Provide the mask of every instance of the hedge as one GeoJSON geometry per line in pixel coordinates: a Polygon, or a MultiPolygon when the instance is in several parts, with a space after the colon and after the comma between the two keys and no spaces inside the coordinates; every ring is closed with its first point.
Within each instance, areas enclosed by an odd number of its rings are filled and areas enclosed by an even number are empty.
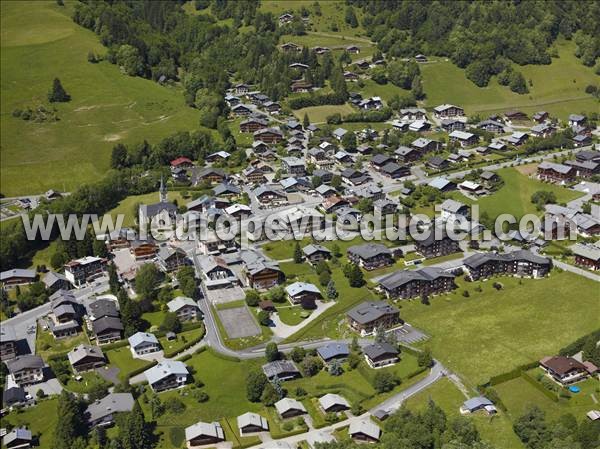
{"type": "Polygon", "coordinates": [[[124,383],[129,383],[130,378],[142,373],[147,370],[157,365],[159,363],[155,360],[154,360],[147,364],[134,370],[127,375],[124,380],[124,383]]]}
{"type": "Polygon", "coordinates": [[[559,355],[564,356],[570,356],[577,353],[582,350],[584,345],[588,338],[593,337],[596,341],[600,340],[600,329],[592,332],[578,339],[574,342],[559,350],[559,355]]]}
{"type": "Polygon", "coordinates": [[[536,367],[540,364],[536,361],[527,364],[521,365],[510,371],[496,376],[491,377],[487,383],[482,385],[482,387],[493,386],[497,385],[516,378],[520,377],[523,371],[527,371],[536,367]]]}
{"type": "Polygon", "coordinates": [[[123,339],[116,342],[107,344],[105,345],[101,345],[100,348],[105,352],[113,349],[117,349],[129,345],[129,341],[127,339],[123,339]]]}
{"type": "Polygon", "coordinates": [[[551,400],[554,402],[558,402],[558,398],[556,394],[552,392],[545,388],[542,384],[525,372],[521,372],[521,377],[537,389],[551,400]]]}

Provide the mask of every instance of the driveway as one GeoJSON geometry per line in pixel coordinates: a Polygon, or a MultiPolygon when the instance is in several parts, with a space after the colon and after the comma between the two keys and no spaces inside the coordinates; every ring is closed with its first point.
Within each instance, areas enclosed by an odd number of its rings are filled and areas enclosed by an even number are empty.
{"type": "Polygon", "coordinates": [[[63,388],[59,382],[57,378],[52,378],[43,382],[25,387],[25,391],[35,398],[38,390],[43,390],[46,395],[59,395],[63,388]]]}
{"type": "Polygon", "coordinates": [[[119,368],[112,366],[108,366],[106,367],[102,367],[94,369],[98,375],[104,379],[116,385],[122,383],[118,376],[119,372],[120,372],[119,368]]]}
{"type": "Polygon", "coordinates": [[[278,313],[271,314],[271,319],[275,326],[270,328],[274,335],[279,338],[284,339],[292,335],[319,317],[324,312],[331,307],[332,307],[337,303],[334,301],[327,302],[317,302],[317,309],[313,310],[310,316],[297,325],[291,326],[284,323],[280,320],[278,313]]]}

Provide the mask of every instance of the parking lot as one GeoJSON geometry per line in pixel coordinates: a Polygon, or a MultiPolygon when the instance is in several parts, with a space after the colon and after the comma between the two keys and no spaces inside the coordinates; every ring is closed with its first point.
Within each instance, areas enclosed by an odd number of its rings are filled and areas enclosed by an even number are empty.
{"type": "Polygon", "coordinates": [[[245,294],[242,288],[236,285],[231,287],[215,289],[204,289],[206,296],[210,303],[214,305],[227,303],[244,299],[245,298],[245,294]]]}
{"type": "Polygon", "coordinates": [[[245,306],[236,308],[221,310],[217,311],[220,320],[224,327],[229,338],[239,338],[248,337],[260,334],[260,329],[255,319],[251,316],[251,312],[245,306]]]}

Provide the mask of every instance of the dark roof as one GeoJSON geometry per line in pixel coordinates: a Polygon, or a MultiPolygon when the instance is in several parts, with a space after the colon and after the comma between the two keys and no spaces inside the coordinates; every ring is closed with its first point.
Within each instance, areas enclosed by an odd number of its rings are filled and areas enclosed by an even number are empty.
{"type": "Polygon", "coordinates": [[[388,162],[393,159],[391,157],[385,154],[377,154],[372,157],[371,162],[378,165],[382,165],[388,162]]]}
{"type": "Polygon", "coordinates": [[[44,367],[44,361],[40,356],[28,354],[28,355],[19,356],[11,360],[8,360],[5,362],[10,373],[12,373],[20,371],[24,369],[40,369],[44,367]]]}
{"type": "Polygon", "coordinates": [[[346,313],[348,316],[355,321],[361,324],[367,324],[380,318],[385,315],[400,312],[397,308],[384,301],[375,301],[371,302],[363,302],[346,313]]]}
{"type": "Polygon", "coordinates": [[[382,343],[377,343],[364,347],[363,350],[364,354],[370,359],[373,360],[386,355],[397,356],[400,352],[390,344],[386,342],[380,342],[382,343]]]}
{"type": "Polygon", "coordinates": [[[392,255],[391,251],[385,246],[381,244],[371,243],[359,245],[349,247],[347,251],[350,254],[356,255],[362,259],[369,259],[377,256],[381,254],[392,255]]]}
{"type": "Polygon", "coordinates": [[[476,268],[488,262],[493,261],[509,262],[516,261],[524,261],[544,265],[550,265],[551,262],[549,258],[539,256],[527,250],[518,250],[507,254],[489,253],[478,253],[464,259],[464,265],[471,268],[476,268]]]}
{"type": "Polygon", "coordinates": [[[326,361],[338,357],[347,357],[350,353],[347,343],[328,343],[328,344],[317,349],[318,354],[326,361]]]}
{"type": "Polygon", "coordinates": [[[401,270],[386,276],[378,281],[383,288],[390,290],[397,288],[412,281],[431,281],[441,277],[454,278],[453,274],[447,273],[442,269],[434,267],[426,267],[419,270],[401,270]]]}
{"type": "Polygon", "coordinates": [[[88,314],[93,315],[96,320],[103,317],[107,316],[112,317],[118,317],[119,315],[115,302],[111,300],[105,299],[100,299],[88,305],[88,314]]]}
{"type": "Polygon", "coordinates": [[[280,360],[278,361],[271,362],[262,366],[262,369],[265,375],[269,378],[275,377],[283,374],[292,373],[301,373],[296,366],[292,361],[286,360],[280,360]]]}
{"type": "Polygon", "coordinates": [[[563,375],[575,369],[585,371],[586,369],[585,365],[575,359],[570,357],[559,356],[555,356],[550,358],[544,359],[540,362],[543,366],[549,368],[554,372],[559,375],[563,375]]]}
{"type": "Polygon", "coordinates": [[[120,319],[117,317],[112,317],[106,316],[95,320],[92,324],[93,330],[95,334],[100,334],[107,330],[123,330],[123,326],[120,319]]]}

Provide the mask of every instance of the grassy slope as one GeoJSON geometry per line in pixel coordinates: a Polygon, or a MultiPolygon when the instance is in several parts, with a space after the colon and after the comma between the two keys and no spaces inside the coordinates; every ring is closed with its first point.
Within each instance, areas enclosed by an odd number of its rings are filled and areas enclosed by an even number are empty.
{"type": "Polygon", "coordinates": [[[3,418],[3,428],[8,422],[14,426],[24,426],[31,430],[35,434],[41,434],[38,447],[41,449],[50,449],[52,446],[52,441],[54,437],[54,433],[57,422],[57,416],[56,411],[58,399],[47,399],[39,403],[34,407],[24,409],[22,413],[13,413],[3,418]]]}
{"type": "Polygon", "coordinates": [[[1,191],[7,196],[42,192],[49,188],[72,190],[82,182],[91,181],[102,175],[108,167],[111,148],[117,142],[134,143],[145,139],[152,142],[179,130],[193,130],[196,126],[196,112],[184,105],[182,93],[177,89],[162,87],[151,81],[122,75],[117,67],[106,62],[91,64],[87,62],[87,52],[92,50],[103,55],[104,51],[95,34],[76,25],[70,18],[70,6],[61,9],[53,2],[2,2],[1,17],[1,191]],[[54,77],[59,77],[72,98],[72,102],[56,105],[60,122],[37,124],[11,117],[11,112],[16,108],[34,107],[46,101],[46,95],[54,77]]]}
{"type": "Polygon", "coordinates": [[[488,380],[490,376],[507,371],[517,366],[556,352],[559,348],[598,328],[597,314],[589,312],[598,310],[599,302],[597,284],[568,272],[559,273],[554,271],[548,279],[534,280],[522,280],[522,286],[516,278],[498,278],[505,288],[501,291],[495,291],[491,282],[480,283],[484,291],[479,293],[474,290],[475,284],[457,280],[460,286],[453,294],[433,298],[429,307],[423,305],[418,301],[402,302],[401,318],[429,333],[433,337],[425,344],[430,345],[435,355],[451,368],[462,375],[473,386],[488,380]],[[573,285],[577,285],[577,304],[564,299],[571,297],[573,285]],[[463,289],[470,290],[470,298],[464,298],[461,294],[463,289]]]}
{"type": "MultiPolygon", "coordinates": [[[[466,399],[460,391],[447,379],[442,379],[430,387],[407,400],[405,404],[407,408],[413,411],[425,411],[429,400],[433,400],[438,406],[442,408],[450,419],[460,416],[459,408],[466,399]]],[[[481,414],[475,414],[468,418],[473,420],[482,437],[482,440],[494,445],[497,449],[514,449],[523,447],[517,436],[514,434],[510,420],[503,414],[501,413],[492,419],[485,415],[481,414]]]]}
{"type": "Polygon", "coordinates": [[[450,62],[441,59],[434,63],[421,65],[425,90],[427,94],[426,103],[430,108],[442,103],[455,103],[463,106],[468,114],[478,113],[484,115],[511,109],[519,109],[529,113],[544,110],[563,119],[570,113],[584,111],[597,111],[599,103],[583,91],[588,84],[597,84],[598,78],[589,67],[585,67],[574,55],[574,42],[559,42],[557,46],[560,57],[553,60],[551,65],[517,67],[527,80],[531,79],[534,83],[529,88],[530,94],[519,95],[510,91],[507,87],[500,86],[494,78],[486,88],[479,88],[465,77],[464,71],[450,62]]]}

